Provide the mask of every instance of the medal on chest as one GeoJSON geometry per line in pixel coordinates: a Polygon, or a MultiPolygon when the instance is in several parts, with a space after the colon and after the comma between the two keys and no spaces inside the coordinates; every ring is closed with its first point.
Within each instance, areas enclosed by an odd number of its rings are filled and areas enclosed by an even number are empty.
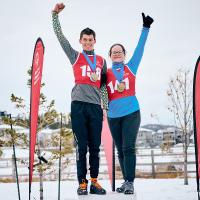
{"type": "Polygon", "coordinates": [[[119,82],[117,86],[117,91],[121,93],[122,92],[126,89],[126,85],[125,84],[122,80],[123,80],[124,72],[124,64],[122,63],[116,63],[118,64],[113,64],[112,66],[112,70],[115,77],[118,81],[119,82]]]}
{"type": "Polygon", "coordinates": [[[90,76],[90,80],[93,82],[96,82],[98,79],[98,75],[96,73],[96,55],[94,52],[94,58],[93,62],[92,62],[87,54],[83,51],[84,52],[82,52],[86,60],[90,67],[92,72],[91,72],[90,76]]]}
{"type": "Polygon", "coordinates": [[[93,82],[96,82],[98,79],[98,75],[94,72],[92,72],[90,76],[90,80],[93,82]]]}
{"type": "Polygon", "coordinates": [[[124,82],[120,82],[117,86],[117,91],[120,92],[120,93],[124,91],[126,87],[124,82]]]}

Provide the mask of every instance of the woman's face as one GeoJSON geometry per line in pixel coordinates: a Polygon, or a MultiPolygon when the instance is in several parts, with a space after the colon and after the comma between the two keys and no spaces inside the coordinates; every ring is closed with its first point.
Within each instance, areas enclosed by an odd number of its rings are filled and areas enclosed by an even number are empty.
{"type": "Polygon", "coordinates": [[[125,58],[125,55],[121,46],[117,45],[115,45],[111,50],[111,54],[110,55],[112,62],[124,62],[125,58]]]}

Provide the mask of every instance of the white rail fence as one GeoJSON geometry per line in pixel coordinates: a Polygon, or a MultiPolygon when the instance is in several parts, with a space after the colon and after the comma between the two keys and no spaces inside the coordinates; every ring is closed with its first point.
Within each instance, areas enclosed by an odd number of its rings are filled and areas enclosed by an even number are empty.
{"type": "MultiPolygon", "coordinates": [[[[136,177],[146,177],[161,178],[165,176],[172,177],[183,177],[184,162],[183,164],[184,158],[182,148],[174,148],[170,150],[170,152],[165,153],[158,149],[138,148],[137,154],[136,177]]],[[[62,158],[62,162],[61,177],[62,180],[76,180],[76,168],[75,151],[69,155],[62,158]]],[[[0,181],[15,181],[15,172],[13,160],[12,158],[0,158],[0,181]]],[[[29,174],[28,167],[28,158],[19,156],[17,159],[17,163],[19,179],[21,181],[28,181],[29,174]]],[[[190,177],[195,177],[196,170],[194,146],[193,146],[188,149],[188,163],[187,161],[188,175],[190,177]]],[[[108,171],[106,159],[104,151],[101,148],[100,156],[100,160],[99,179],[108,179],[108,171]]],[[[44,173],[44,180],[58,180],[58,161],[48,169],[44,173]]],[[[115,165],[116,173],[116,179],[122,178],[116,152],[116,167],[115,165]]],[[[33,180],[38,180],[39,175],[36,170],[33,175],[33,180]]],[[[45,150],[45,151],[51,152],[51,149],[45,150]]],[[[37,164],[37,158],[36,161],[37,164]]]]}

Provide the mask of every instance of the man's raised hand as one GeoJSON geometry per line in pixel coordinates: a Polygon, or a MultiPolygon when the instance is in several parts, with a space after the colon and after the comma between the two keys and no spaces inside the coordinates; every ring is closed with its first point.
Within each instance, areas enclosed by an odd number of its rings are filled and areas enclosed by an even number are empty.
{"type": "Polygon", "coordinates": [[[53,11],[54,12],[58,14],[65,8],[65,5],[62,3],[57,3],[54,8],[53,11]]]}

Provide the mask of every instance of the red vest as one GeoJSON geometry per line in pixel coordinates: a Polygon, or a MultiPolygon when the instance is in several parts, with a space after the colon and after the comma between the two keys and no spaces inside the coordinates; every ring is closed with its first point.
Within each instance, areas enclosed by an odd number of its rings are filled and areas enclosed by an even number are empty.
{"type": "MultiPolygon", "coordinates": [[[[75,80],[75,84],[88,84],[100,88],[101,74],[101,73],[103,66],[104,61],[102,57],[97,55],[96,56],[96,74],[98,75],[98,79],[96,82],[92,82],[90,79],[90,74],[91,76],[92,71],[87,61],[82,53],[79,53],[79,55],[76,61],[73,65],[73,69],[75,80]]],[[[88,55],[92,62],[93,62],[93,55],[88,55]]]]}
{"type": "Polygon", "coordinates": [[[123,81],[121,81],[125,83],[125,90],[122,92],[118,92],[117,87],[117,86],[119,83],[119,82],[114,75],[111,68],[107,70],[107,82],[106,86],[107,88],[109,101],[116,99],[125,97],[130,96],[134,96],[135,94],[135,76],[127,66],[125,64],[124,68],[124,72],[123,81]]]}

